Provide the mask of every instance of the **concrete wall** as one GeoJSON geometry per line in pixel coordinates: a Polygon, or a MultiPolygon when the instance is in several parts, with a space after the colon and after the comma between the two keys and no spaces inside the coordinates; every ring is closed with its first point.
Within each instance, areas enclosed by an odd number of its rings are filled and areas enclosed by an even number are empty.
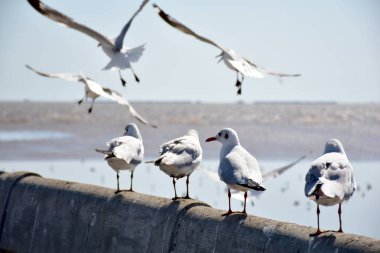
{"type": "Polygon", "coordinates": [[[309,233],[316,232],[313,228],[256,217],[237,214],[226,217],[221,216],[223,211],[214,209],[202,202],[191,200],[176,201],[137,193],[126,192],[115,195],[112,189],[76,183],[40,178],[37,174],[25,172],[16,173],[0,173],[0,252],[140,252],[309,252],[380,252],[380,241],[362,236],[347,234],[326,233],[318,237],[309,237],[309,233]]]}

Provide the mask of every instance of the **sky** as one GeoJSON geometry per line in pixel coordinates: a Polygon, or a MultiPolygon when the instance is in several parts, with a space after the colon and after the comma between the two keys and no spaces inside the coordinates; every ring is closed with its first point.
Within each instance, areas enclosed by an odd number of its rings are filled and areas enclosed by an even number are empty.
{"type": "MultiPolygon", "coordinates": [[[[218,64],[215,56],[220,53],[218,49],[177,31],[162,21],[152,7],[150,2],[136,18],[125,37],[124,44],[131,48],[146,43],[146,49],[139,61],[132,66],[142,81],[136,84],[130,70],[122,71],[128,83],[126,87],[122,87],[117,72],[101,70],[109,61],[96,41],[84,34],[62,26],[38,13],[24,0],[2,0],[0,6],[0,101],[77,101],[83,96],[81,84],[40,77],[23,66],[28,64],[41,71],[83,73],[100,83],[116,90],[132,101],[248,102],[267,101],[333,101],[348,103],[380,102],[380,1],[335,0],[307,1],[296,0],[284,1],[210,0],[206,1],[182,0],[175,1],[161,0],[155,1],[163,10],[195,31],[225,47],[233,49],[239,54],[256,63],[276,71],[287,73],[301,73],[302,77],[285,79],[282,83],[270,76],[260,80],[247,77],[243,84],[243,94],[237,97],[235,85],[236,74],[222,63],[218,64]]],[[[141,0],[64,0],[44,0],[45,4],[62,12],[78,22],[94,29],[107,36],[115,37],[140,4],[141,0]]]]}

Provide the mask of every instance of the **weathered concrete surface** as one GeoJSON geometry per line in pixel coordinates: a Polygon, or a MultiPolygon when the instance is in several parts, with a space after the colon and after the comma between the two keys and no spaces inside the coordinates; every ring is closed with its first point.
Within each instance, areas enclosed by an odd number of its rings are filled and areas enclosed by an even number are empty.
{"type": "Polygon", "coordinates": [[[168,199],[128,192],[115,195],[111,189],[81,184],[41,178],[32,173],[0,173],[0,249],[18,252],[278,252],[380,252],[380,240],[349,234],[328,233],[312,238],[308,236],[316,229],[293,224],[280,222],[258,217],[237,214],[222,218],[223,211],[214,209],[204,203],[192,200],[172,201],[168,199]]]}

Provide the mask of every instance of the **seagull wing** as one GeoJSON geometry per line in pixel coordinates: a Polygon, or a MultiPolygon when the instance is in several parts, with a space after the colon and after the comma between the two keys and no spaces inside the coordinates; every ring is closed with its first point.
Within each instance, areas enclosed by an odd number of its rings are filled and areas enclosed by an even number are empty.
{"type": "Polygon", "coordinates": [[[157,128],[157,126],[149,122],[139,114],[137,112],[131,105],[122,95],[115,91],[111,89],[104,87],[102,87],[103,92],[102,92],[101,96],[105,97],[117,103],[126,107],[132,115],[134,117],[143,124],[148,125],[154,128],[157,128]]]}
{"type": "Polygon", "coordinates": [[[261,66],[258,66],[259,69],[264,72],[270,75],[275,76],[280,78],[285,77],[298,77],[302,75],[300,74],[288,74],[277,72],[275,72],[271,70],[265,68],[261,66]]]}
{"type": "Polygon", "coordinates": [[[101,43],[102,45],[107,46],[111,48],[115,48],[113,42],[101,34],[94,30],[81,24],[76,22],[71,18],[60,12],[46,5],[42,2],[38,0],[28,0],[28,1],[34,9],[43,15],[59,23],[76,30],[86,34],[101,43]]]}
{"type": "Polygon", "coordinates": [[[117,37],[115,41],[115,44],[116,48],[120,50],[123,46],[123,42],[125,35],[127,32],[133,20],[144,7],[149,1],[150,0],[144,0],[137,11],[135,12],[128,22],[122,29],[120,33],[117,37]]]}
{"type": "Polygon", "coordinates": [[[161,9],[160,8],[158,5],[154,4],[153,5],[153,6],[158,13],[159,16],[166,22],[173,27],[180,31],[196,38],[204,42],[212,45],[218,48],[223,51],[225,51],[225,49],[216,43],[204,37],[199,35],[172,17],[170,16],[161,9]]]}
{"type": "Polygon", "coordinates": [[[292,167],[298,163],[306,157],[306,155],[304,155],[297,160],[289,164],[279,168],[271,171],[267,173],[263,174],[263,181],[265,181],[269,180],[274,179],[292,167]]]}
{"type": "Polygon", "coordinates": [[[244,75],[247,76],[251,76],[257,78],[262,78],[264,77],[263,73],[260,72],[256,65],[255,65],[248,61],[244,59],[240,59],[234,60],[235,59],[230,59],[228,60],[231,65],[244,75]]]}
{"type": "Polygon", "coordinates": [[[269,75],[275,76],[280,78],[285,77],[298,77],[302,75],[300,74],[288,74],[277,72],[275,72],[264,67],[257,65],[254,63],[245,58],[244,59],[245,61],[256,68],[256,69],[265,73],[269,75]]]}
{"type": "Polygon", "coordinates": [[[67,81],[73,82],[77,81],[79,82],[83,80],[83,77],[79,75],[70,73],[56,73],[48,74],[50,73],[41,72],[36,70],[30,66],[29,65],[25,65],[26,67],[34,72],[39,75],[50,78],[58,78],[63,79],[67,81]]]}

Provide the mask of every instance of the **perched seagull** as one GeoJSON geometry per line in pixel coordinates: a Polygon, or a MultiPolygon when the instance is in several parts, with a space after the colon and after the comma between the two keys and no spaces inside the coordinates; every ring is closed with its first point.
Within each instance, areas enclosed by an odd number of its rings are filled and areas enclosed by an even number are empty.
{"type": "MultiPolygon", "coordinates": [[[[263,174],[262,176],[263,182],[266,182],[276,178],[282,174],[286,171],[293,167],[301,161],[307,156],[303,155],[302,157],[291,163],[263,174]]],[[[207,170],[202,171],[212,180],[217,182],[221,182],[217,173],[213,171],[207,170]]],[[[259,196],[260,194],[261,196],[262,191],[248,191],[247,201],[253,201],[254,198],[259,196]]],[[[244,202],[244,197],[238,192],[240,191],[234,191],[231,193],[231,197],[233,198],[244,202]]]]}
{"type": "Polygon", "coordinates": [[[111,100],[117,103],[126,107],[132,115],[134,117],[139,121],[145,125],[149,125],[155,128],[158,126],[150,123],[137,113],[136,111],[122,95],[115,91],[109,88],[103,86],[97,83],[88,77],[82,74],[60,73],[50,74],[38,71],[28,65],[26,65],[27,68],[40,75],[45,77],[54,78],[60,78],[67,81],[74,82],[82,82],[85,86],[85,94],[83,98],[77,102],[80,104],[88,98],[92,99],[91,107],[88,109],[88,113],[91,113],[95,100],[99,97],[103,97],[111,100]]]}
{"type": "Polygon", "coordinates": [[[271,71],[261,66],[257,65],[250,61],[244,58],[237,54],[234,50],[230,49],[224,48],[218,44],[204,37],[199,35],[190,29],[186,26],[167,14],[157,5],[153,3],[153,6],[158,13],[160,17],[170,25],[180,31],[196,38],[204,42],[212,45],[223,51],[215,57],[220,57],[218,64],[222,59],[227,67],[233,70],[237,73],[237,82],[236,80],[237,94],[240,95],[241,93],[241,87],[245,76],[255,77],[260,79],[264,77],[264,73],[270,75],[280,78],[287,77],[297,77],[301,74],[285,74],[271,71]],[[239,81],[239,75],[240,74],[241,78],[239,81]]]}
{"type": "Polygon", "coordinates": [[[190,130],[183,136],[167,142],[160,146],[159,156],[157,160],[151,161],[146,162],[149,163],[154,163],[155,166],[159,166],[160,170],[164,172],[168,175],[173,178],[173,183],[175,196],[172,200],[178,199],[176,191],[176,179],[178,179],[187,176],[186,184],[187,192],[184,198],[189,199],[189,177],[193,171],[197,168],[200,163],[202,159],[202,149],[199,140],[197,130],[190,130]]]}
{"type": "Polygon", "coordinates": [[[251,189],[258,191],[264,191],[265,189],[262,184],[263,180],[257,160],[244,148],[240,144],[236,131],[230,128],[224,128],[215,137],[211,137],[206,140],[206,142],[214,141],[218,141],[222,143],[222,147],[220,153],[220,161],[218,169],[218,173],[221,180],[227,184],[228,189],[229,209],[227,213],[222,215],[225,216],[232,214],[231,207],[231,189],[245,192],[244,197],[244,208],[242,213],[246,215],[246,207],[247,191],[251,189]]]}
{"type": "Polygon", "coordinates": [[[144,50],[144,44],[134,48],[128,48],[123,45],[123,40],[133,20],[148,2],[150,0],[144,0],[138,9],[122,29],[119,35],[115,38],[109,38],[92,29],[74,21],[74,20],[62,13],[46,5],[42,2],[38,0],[28,0],[28,1],[34,9],[43,15],[65,26],[86,34],[99,42],[98,44],[110,59],[110,62],[102,70],[118,70],[122,85],[125,86],[126,82],[121,75],[121,70],[128,68],[130,68],[137,82],[140,82],[132,67],[131,64],[137,62],[141,56],[144,50]]]}
{"type": "Polygon", "coordinates": [[[318,228],[315,234],[311,235],[318,235],[322,233],[319,224],[319,216],[320,212],[319,205],[330,206],[339,204],[338,212],[339,216],[339,222],[340,226],[338,232],[343,232],[342,228],[341,213],[341,205],[343,201],[347,201],[353,194],[356,188],[356,185],[353,174],[353,168],[347,158],[343,146],[339,140],[335,139],[332,139],[327,141],[323,155],[321,156],[313,162],[305,178],[305,194],[309,199],[314,200],[317,204],[317,210],[318,228]]]}
{"type": "Polygon", "coordinates": [[[125,127],[125,131],[124,136],[118,137],[111,140],[107,143],[108,150],[94,149],[100,153],[105,154],[105,159],[111,168],[116,171],[117,175],[117,190],[114,192],[116,193],[120,192],[119,183],[119,170],[129,170],[131,173],[131,178],[130,187],[129,191],[133,191],[132,184],[133,178],[133,174],[136,167],[138,165],[142,162],[144,154],[144,147],[142,142],[142,138],[138,128],[135,123],[130,123],[125,127]]]}

